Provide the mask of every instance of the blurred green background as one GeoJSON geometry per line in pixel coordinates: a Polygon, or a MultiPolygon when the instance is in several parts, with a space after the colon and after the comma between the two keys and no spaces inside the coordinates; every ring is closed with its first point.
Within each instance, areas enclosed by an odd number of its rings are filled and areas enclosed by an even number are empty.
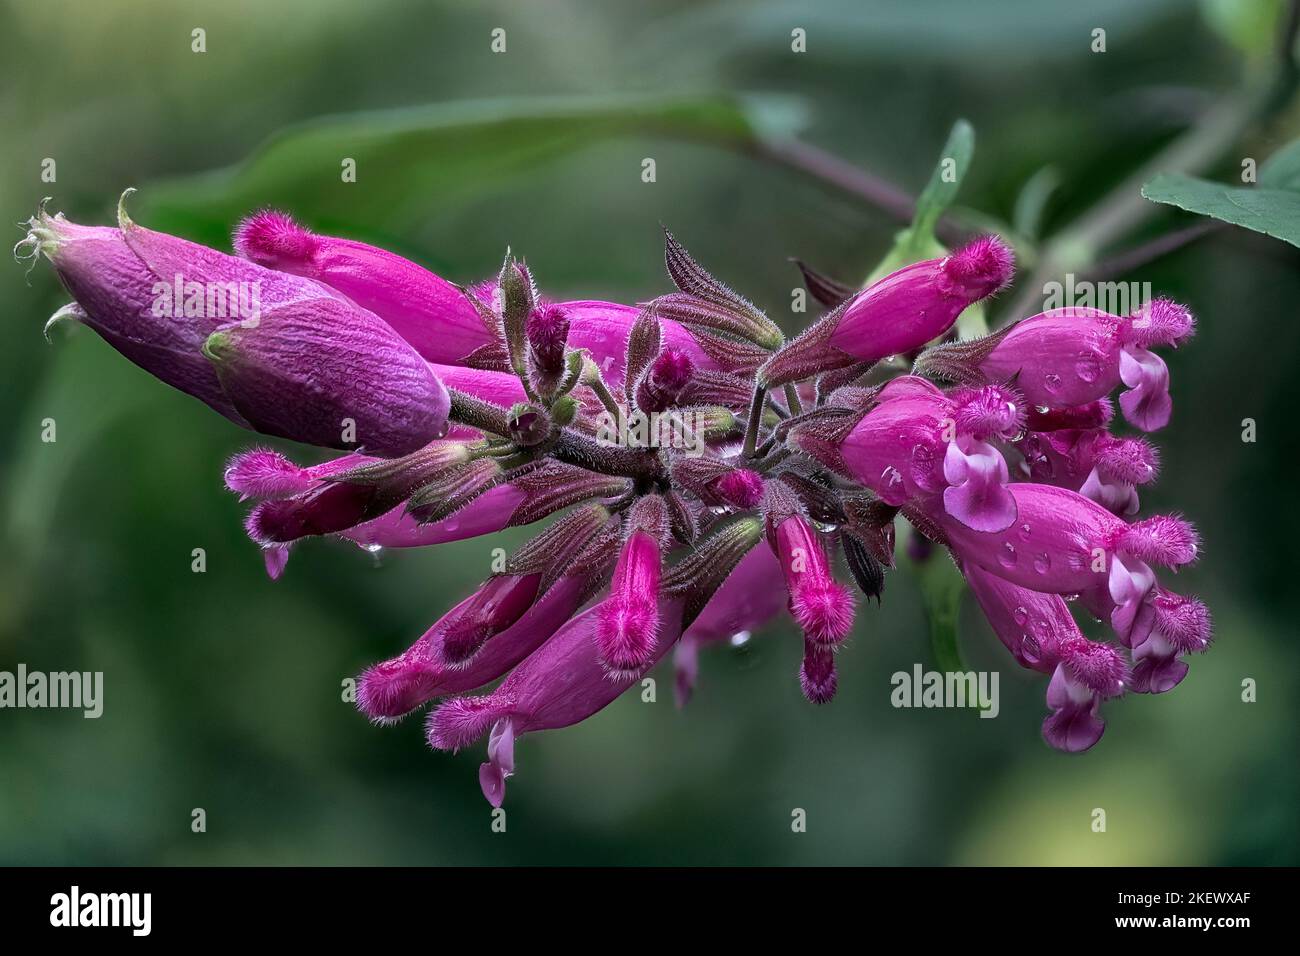
{"type": "MultiPolygon", "coordinates": [[[[91,721],[72,711],[0,710],[0,862],[116,864],[1043,864],[1293,864],[1300,861],[1295,600],[1294,403],[1290,390],[1299,341],[1300,257],[1291,245],[1228,228],[1127,275],[1192,305],[1200,336],[1170,357],[1176,417],[1159,438],[1165,469],[1144,508],[1186,512],[1205,535],[1205,558],[1170,584],[1203,596],[1216,616],[1217,642],[1173,693],[1109,704],[1105,739],[1084,756],[1057,755],[1039,737],[1045,681],[1014,668],[972,605],[962,611],[962,651],[975,667],[1001,670],[1002,715],[891,709],[889,675],[931,658],[916,580],[892,574],[882,608],[863,608],[832,706],[807,706],[796,685],[799,643],[789,625],[705,655],[696,701],[677,713],[665,667],[654,705],[629,695],[583,726],[524,739],[508,793],[508,832],[495,835],[475,778],[480,753],[431,754],[418,721],[374,729],[340,698],[340,681],[405,646],[488,572],[489,548],[525,535],[373,557],[341,542],[308,541],[274,584],[241,529],[242,508],[219,484],[223,461],[255,439],[127,363],[84,328],[41,337],[42,321],[65,300],[49,267],[0,269],[4,314],[0,401],[10,434],[0,449],[0,670],[103,670],[105,716],[91,721]],[[791,809],[807,810],[807,833],[791,833],[791,809]],[[190,572],[194,547],[207,550],[207,573],[190,572]],[[1258,703],[1240,701],[1245,677],[1258,681],[1258,703]],[[194,807],[207,810],[207,833],[190,832],[194,807]],[[1107,833],[1090,830],[1094,807],[1108,811],[1107,833]],[[1240,441],[1246,417],[1258,421],[1258,442],[1240,441]],[[57,421],[57,442],[40,441],[44,418],[57,421]]],[[[914,192],[924,184],[955,117],[973,121],[978,149],[958,202],[1008,221],[1027,180],[1049,166],[1061,182],[1043,209],[1046,233],[1060,228],[1200,115],[1213,98],[1262,70],[1277,5],[1266,0],[928,3],[346,2],[340,1],[0,2],[0,208],[9,223],[25,221],[45,194],[74,220],[109,222],[120,190],[137,186],[136,219],[227,248],[228,227],[254,203],[277,202],[311,224],[390,246],[461,282],[488,275],[508,244],[527,258],[550,295],[634,300],[665,291],[659,224],[669,225],[703,263],[784,321],[798,276],[785,257],[797,255],[842,278],[864,277],[888,249],[898,223],[864,202],[751,154],[749,137],[791,131],[914,192]],[[241,161],[287,127],[327,114],[394,110],[284,134],[243,172],[185,178],[241,161]],[[341,158],[358,159],[357,183],[340,183],[341,158]],[[1092,28],[1107,29],[1107,53],[1089,53],[1092,28]],[[807,54],[791,54],[792,28],[807,29],[807,54]],[[656,159],[657,183],[641,183],[642,158],[656,159]],[[492,28],[506,29],[507,52],[490,52],[492,28]],[[57,160],[57,182],[40,181],[44,158],[57,160]],[[193,28],[206,30],[206,53],[191,52],[193,28]]],[[[1294,109],[1254,128],[1210,173],[1225,180],[1300,132],[1294,109]]],[[[1134,239],[1195,221],[1163,207],[1134,239]]]]}

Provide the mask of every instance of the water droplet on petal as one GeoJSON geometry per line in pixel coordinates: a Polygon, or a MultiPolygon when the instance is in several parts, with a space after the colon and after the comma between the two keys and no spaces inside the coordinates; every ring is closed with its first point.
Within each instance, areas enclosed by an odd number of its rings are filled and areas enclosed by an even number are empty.
{"type": "Polygon", "coordinates": [[[1010,569],[1015,567],[1018,562],[1018,555],[1016,549],[1010,542],[1005,542],[1002,546],[998,558],[1000,564],[1004,567],[1010,569]]]}
{"type": "Polygon", "coordinates": [[[747,630],[742,630],[731,635],[729,639],[729,644],[734,648],[738,648],[743,646],[749,642],[752,636],[751,632],[747,630]]]}
{"type": "Polygon", "coordinates": [[[1051,568],[1051,557],[1046,553],[1039,553],[1034,557],[1033,564],[1035,571],[1040,574],[1046,574],[1051,568]]]}
{"type": "Polygon", "coordinates": [[[1028,634],[1022,635],[1021,654],[1025,661],[1031,664],[1037,664],[1041,657],[1041,648],[1036,638],[1028,634]]]}
{"type": "Polygon", "coordinates": [[[1031,535],[1031,528],[1030,524],[1026,522],[1021,525],[1019,531],[1020,535],[1023,540],[1028,540],[1031,535]]]}
{"type": "Polygon", "coordinates": [[[1096,382],[1101,373],[1100,361],[1090,353],[1082,353],[1082,356],[1076,365],[1076,374],[1083,383],[1090,384],[1096,382]]]}
{"type": "Polygon", "coordinates": [[[1044,384],[1047,390],[1054,393],[1060,390],[1062,381],[1060,376],[1054,373],[1045,376],[1044,380],[1044,384]]]}
{"type": "Polygon", "coordinates": [[[1013,617],[1018,625],[1023,627],[1026,623],[1028,619],[1028,612],[1026,608],[1020,605],[1013,610],[1013,617]]]}

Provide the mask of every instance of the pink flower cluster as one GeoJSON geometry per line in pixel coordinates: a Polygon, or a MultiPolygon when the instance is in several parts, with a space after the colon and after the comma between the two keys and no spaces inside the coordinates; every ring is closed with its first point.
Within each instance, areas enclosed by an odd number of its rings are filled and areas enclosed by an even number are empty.
{"type": "Polygon", "coordinates": [[[1187,340],[1194,322],[1183,307],[1158,299],[1131,316],[1062,309],[1026,318],[982,340],[951,341],[957,316],[1010,283],[1014,256],[997,236],[980,237],[947,256],[910,265],[857,292],[828,281],[809,283],[828,313],[789,343],[767,314],[702,269],[670,235],[665,260],[676,291],[637,305],[544,299],[525,264],[508,256],[494,280],[461,287],[381,248],[311,232],[279,212],[258,212],[237,227],[234,256],[141,227],[121,212],[117,227],[80,226],[41,210],[20,247],[50,260],[74,301],[55,316],[86,323],[129,360],[246,428],[343,454],[304,466],[265,446],[236,455],[224,474],[227,487],[252,503],[246,526],[276,578],[299,540],[335,534],[367,548],[433,545],[554,519],[399,655],[368,668],[359,680],[358,708],[380,724],[436,702],[426,722],[429,744],[454,751],[488,737],[479,781],[488,800],[499,806],[522,734],[572,725],[600,711],[672,651],[679,703],[691,696],[701,647],[761,626],[786,609],[804,635],[799,684],[810,702],[830,702],[837,690],[836,656],[853,630],[856,600],[833,570],[841,558],[860,592],[878,599],[894,555],[896,518],[949,551],[998,636],[1020,665],[1049,676],[1044,737],[1057,749],[1084,751],[1101,737],[1100,702],[1128,691],[1164,693],[1186,675],[1185,657],[1210,643],[1209,614],[1200,602],[1164,588],[1153,569],[1182,567],[1199,554],[1194,530],[1177,516],[1140,517],[1139,490],[1157,476],[1158,456],[1146,439],[1113,434],[1112,391],[1129,423],[1148,433],[1171,417],[1168,368],[1151,349],[1187,340]],[[608,424],[653,414],[690,431],[689,443],[631,440],[608,424]],[[257,289],[258,315],[218,314],[204,293],[237,286],[257,289]],[[1085,636],[1067,603],[1074,599],[1113,632],[1112,642],[1085,636]],[[193,291],[196,308],[159,312],[162,288],[193,291]]]}

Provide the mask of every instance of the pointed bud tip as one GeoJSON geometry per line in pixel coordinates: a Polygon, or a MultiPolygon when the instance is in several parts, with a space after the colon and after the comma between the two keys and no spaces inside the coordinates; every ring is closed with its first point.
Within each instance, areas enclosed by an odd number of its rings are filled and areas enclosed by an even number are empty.
{"type": "Polygon", "coordinates": [[[1212,620],[1207,607],[1200,600],[1193,597],[1185,597],[1168,591],[1157,594],[1153,602],[1156,614],[1156,628],[1165,639],[1181,653],[1203,652],[1212,641],[1212,620]]]}
{"type": "Polygon", "coordinates": [[[1166,298],[1159,298],[1149,302],[1131,315],[1126,332],[1127,338],[1133,343],[1146,348],[1157,345],[1178,345],[1190,338],[1195,333],[1195,319],[1185,306],[1166,298]]]}
{"type": "Polygon", "coordinates": [[[264,499],[282,498],[305,492],[314,483],[308,472],[277,452],[265,447],[258,447],[237,454],[229,462],[223,474],[223,480],[229,490],[239,494],[241,501],[251,498],[264,499]]]}
{"type": "Polygon", "coordinates": [[[495,721],[507,715],[511,706],[510,701],[493,694],[488,696],[452,698],[446,701],[430,714],[426,729],[426,736],[431,748],[444,750],[458,750],[472,743],[486,733],[495,721]]]}
{"type": "Polygon", "coordinates": [[[765,486],[764,479],[758,472],[747,469],[735,469],[715,480],[710,489],[721,499],[734,507],[748,509],[757,507],[762,500],[765,486]]]}
{"type": "Polygon", "coordinates": [[[968,434],[982,441],[994,437],[1010,440],[1021,434],[1025,426],[1027,408],[1020,394],[1009,386],[992,385],[976,388],[959,389],[952,397],[957,406],[953,417],[960,433],[968,434]]]}
{"type": "Polygon", "coordinates": [[[138,191],[133,187],[127,187],[120,196],[117,208],[117,216],[119,229],[125,232],[132,228],[136,225],[129,215],[126,210],[127,199],[138,191]]]}
{"type": "Polygon", "coordinates": [[[276,210],[266,209],[244,218],[235,229],[232,239],[233,245],[237,254],[259,264],[274,268],[309,260],[315,251],[316,237],[287,214],[276,210]]]}
{"type": "Polygon", "coordinates": [[[1118,696],[1129,682],[1129,669],[1124,658],[1115,647],[1080,636],[1068,636],[1058,640],[1056,646],[1063,666],[1071,679],[1103,697],[1118,696]]]}
{"type": "Polygon", "coordinates": [[[949,255],[943,263],[944,270],[951,279],[977,298],[983,298],[1001,289],[1011,280],[1015,266],[1015,257],[1012,248],[997,235],[986,235],[976,239],[949,255]]]}
{"type": "Polygon", "coordinates": [[[1113,480],[1134,484],[1148,484],[1156,478],[1159,470],[1159,455],[1157,449],[1146,440],[1139,438],[1121,438],[1107,443],[1096,453],[1096,464],[1100,471],[1113,480]]]}
{"type": "Polygon", "coordinates": [[[1194,527],[1188,522],[1177,516],[1167,515],[1158,515],[1129,525],[1122,533],[1118,542],[1119,549],[1129,553],[1143,561],[1169,567],[1176,567],[1192,563],[1199,555],[1199,539],[1194,527]]]}
{"type": "Polygon", "coordinates": [[[845,587],[835,582],[810,581],[796,589],[791,602],[791,609],[796,621],[805,632],[808,639],[820,645],[836,644],[844,640],[851,631],[855,615],[854,601],[851,592],[845,587]]]}

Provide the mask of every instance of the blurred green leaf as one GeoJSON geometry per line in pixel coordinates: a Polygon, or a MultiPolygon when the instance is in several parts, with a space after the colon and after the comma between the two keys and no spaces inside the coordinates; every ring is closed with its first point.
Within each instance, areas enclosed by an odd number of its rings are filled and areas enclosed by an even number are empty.
{"type": "Polygon", "coordinates": [[[912,224],[898,233],[892,247],[866,280],[870,284],[913,262],[943,255],[947,249],[935,238],[935,227],[939,219],[955,198],[972,159],[974,150],[974,130],[967,121],[959,119],[953,126],[930,178],[918,199],[912,224]]]}
{"type": "Polygon", "coordinates": [[[958,621],[961,599],[965,589],[964,579],[947,554],[937,550],[924,561],[915,565],[929,626],[931,647],[936,669],[947,672],[966,671],[958,643],[958,621]]]}
{"type": "Polygon", "coordinates": [[[995,69],[1000,63],[1033,59],[1050,49],[1054,58],[1088,55],[1091,29],[1104,26],[1113,45],[1181,7],[1187,8],[1191,0],[1092,0],[1087,4],[1046,3],[1041,0],[934,0],[903,3],[892,0],[827,0],[814,4],[792,0],[735,0],[729,3],[692,5],[687,14],[667,20],[661,29],[651,34],[633,57],[690,60],[706,44],[711,57],[788,48],[793,27],[806,30],[809,53],[859,58],[978,59],[984,69],[995,69]]]}
{"type": "MultiPolygon", "coordinates": [[[[867,286],[913,262],[945,255],[948,249],[935,237],[935,228],[940,218],[955,199],[973,158],[975,140],[973,127],[965,119],[959,119],[954,124],[930,178],[918,199],[912,224],[897,234],[893,246],[866,280],[867,286]]],[[[957,321],[958,333],[961,338],[977,337],[988,332],[983,306],[977,302],[962,312],[957,321]]]]}
{"type": "Polygon", "coordinates": [[[1013,212],[1013,222],[1016,232],[1031,240],[1037,240],[1040,235],[1044,215],[1048,202],[1062,182],[1062,176],[1055,167],[1045,166],[1036,171],[1025,183],[1017,196],[1013,212]]]}
{"type": "Polygon", "coordinates": [[[1278,23],[1283,7],[1281,0],[1201,0],[1202,13],[1209,26],[1225,40],[1250,57],[1258,59],[1269,57],[1273,54],[1278,23]]]}
{"type": "Polygon", "coordinates": [[[1300,139],[1296,139],[1273,154],[1259,169],[1259,184],[1267,188],[1294,191],[1300,191],[1300,139]]]}
{"type": "Polygon", "coordinates": [[[717,95],[681,98],[615,96],[464,101],[414,108],[330,116],[288,127],[233,167],[153,185],[140,194],[142,220],[159,229],[181,231],[200,241],[224,242],[233,221],[267,203],[309,210],[317,223],[362,223],[383,221],[400,232],[436,210],[445,215],[448,206],[465,206],[500,189],[502,180],[602,139],[631,134],[648,134],[741,147],[793,133],[803,120],[798,101],[778,96],[717,95]],[[344,159],[356,161],[356,183],[346,183],[340,179],[344,159]]]}
{"type": "Polygon", "coordinates": [[[1259,186],[1233,187],[1179,174],[1161,173],[1142,188],[1144,198],[1256,231],[1300,247],[1300,192],[1259,186]]]}

